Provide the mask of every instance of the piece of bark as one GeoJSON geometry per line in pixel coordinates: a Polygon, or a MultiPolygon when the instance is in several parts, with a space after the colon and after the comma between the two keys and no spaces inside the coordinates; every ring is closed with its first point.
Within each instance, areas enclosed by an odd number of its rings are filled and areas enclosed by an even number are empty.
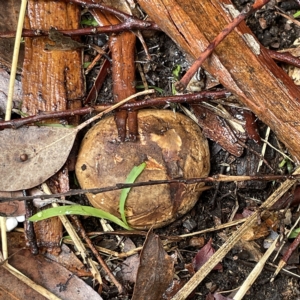
{"type": "MultiPolygon", "coordinates": [[[[114,102],[118,102],[132,95],[136,92],[135,87],[135,68],[134,57],[136,36],[131,32],[124,32],[116,36],[113,36],[110,41],[110,46],[112,57],[112,68],[113,86],[114,102]]],[[[137,111],[128,112],[125,110],[121,110],[115,113],[115,120],[117,125],[119,137],[121,141],[125,141],[126,135],[126,122],[128,119],[128,136],[129,140],[134,141],[137,135],[137,111]]]]}
{"type": "MultiPolygon", "coordinates": [[[[35,115],[42,111],[57,111],[81,107],[81,99],[84,95],[84,80],[82,70],[82,57],[81,49],[61,51],[60,50],[50,51],[45,51],[45,45],[55,43],[47,37],[39,37],[35,38],[25,38],[25,55],[22,78],[23,94],[22,111],[30,115],[35,115]]],[[[80,8],[72,4],[64,3],[63,1],[35,0],[28,1],[28,13],[25,24],[25,28],[39,30],[48,30],[52,27],[59,29],[75,29],[79,28],[80,20],[80,8]]],[[[60,243],[62,235],[62,226],[59,218],[52,218],[47,220],[36,223],[35,228],[37,239],[40,246],[48,248],[47,250],[57,254],[60,250],[60,243]]],[[[68,118],[67,122],[76,125],[79,120],[79,116],[68,118]]],[[[58,182],[62,174],[58,175],[47,183],[51,184],[53,182],[58,182]]],[[[53,120],[48,120],[48,123],[58,123],[63,120],[53,120]]],[[[56,190],[66,190],[58,186],[56,190]]]]}
{"type": "MultiPolygon", "coordinates": [[[[42,111],[57,111],[81,107],[81,103],[80,99],[84,96],[84,80],[82,70],[81,50],[53,51],[48,51],[44,50],[46,44],[54,44],[48,37],[38,37],[36,38],[25,38],[25,55],[22,78],[23,90],[23,96],[22,111],[30,115],[36,114],[42,111]]],[[[54,1],[44,0],[40,1],[32,0],[28,2],[28,16],[26,24],[27,29],[48,30],[52,27],[59,29],[79,29],[80,15],[79,7],[72,4],[68,4],[61,1],[54,1]]]]}
{"type": "Polygon", "coordinates": [[[197,118],[199,124],[203,131],[203,133],[206,137],[211,139],[216,142],[224,149],[235,156],[240,157],[243,153],[244,147],[237,143],[237,139],[235,134],[234,134],[229,126],[223,126],[226,121],[222,119],[214,113],[207,108],[203,106],[195,104],[192,104],[191,107],[192,111],[197,118]]]}
{"type": "MultiPolygon", "coordinates": [[[[17,27],[18,17],[19,11],[21,4],[21,0],[8,0],[4,1],[0,1],[0,8],[1,14],[0,12],[1,17],[0,22],[0,32],[15,31],[17,27]]],[[[0,39],[0,64],[2,68],[2,64],[9,69],[11,68],[15,38],[13,37],[6,39],[4,38],[0,39]]],[[[17,70],[18,73],[21,73],[23,63],[24,55],[24,46],[22,43],[20,46],[20,50],[18,59],[17,70]]],[[[2,84],[0,88],[3,88],[2,84]]]]}
{"type": "MultiPolygon", "coordinates": [[[[300,149],[299,145],[300,131],[298,116],[296,112],[300,110],[299,95],[299,89],[292,81],[283,70],[278,67],[268,54],[267,50],[260,44],[243,21],[232,33],[228,35],[205,62],[203,66],[229,90],[237,96],[240,101],[251,109],[257,117],[269,126],[286,146],[298,163],[300,159],[300,149]]],[[[138,2],[151,18],[166,33],[193,59],[197,58],[201,53],[232,19],[231,12],[236,12],[230,0],[199,0],[195,1],[177,0],[139,0],[138,2]]]]}
{"type": "MultiPolygon", "coordinates": [[[[109,44],[112,60],[112,68],[113,88],[114,102],[118,102],[136,93],[135,84],[135,64],[134,62],[136,37],[134,33],[130,32],[124,32],[110,37],[109,44]]],[[[115,113],[115,120],[118,130],[119,139],[124,142],[126,138],[131,141],[135,141],[138,133],[137,124],[137,111],[132,111],[120,110],[115,113]],[[128,123],[128,138],[126,131],[126,123],[128,123]]],[[[114,25],[121,23],[116,17],[106,12],[101,12],[98,10],[92,10],[93,15],[101,26],[114,25]]],[[[117,8],[124,10],[126,5],[121,3],[115,2],[108,0],[106,4],[108,5],[112,5],[117,8]],[[119,3],[121,7],[118,7],[119,3]]]]}

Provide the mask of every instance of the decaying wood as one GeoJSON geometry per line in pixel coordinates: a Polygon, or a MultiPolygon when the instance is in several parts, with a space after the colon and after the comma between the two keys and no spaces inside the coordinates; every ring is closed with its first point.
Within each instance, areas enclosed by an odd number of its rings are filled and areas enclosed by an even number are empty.
{"type": "MultiPolygon", "coordinates": [[[[112,55],[112,66],[113,88],[114,101],[118,102],[131,95],[135,94],[135,70],[134,57],[136,36],[131,32],[125,32],[112,37],[110,41],[110,47],[112,55]]],[[[117,125],[119,137],[121,141],[125,141],[126,135],[126,122],[128,119],[128,136],[129,140],[136,140],[137,133],[137,111],[128,112],[125,110],[121,110],[115,113],[115,120],[117,125]]]]}
{"type": "MultiPolygon", "coordinates": [[[[22,111],[30,115],[36,114],[40,111],[57,111],[80,107],[81,103],[80,99],[84,96],[84,83],[82,71],[81,56],[81,50],[53,51],[45,51],[45,44],[53,44],[53,42],[46,37],[39,37],[35,38],[25,38],[25,56],[23,68],[23,96],[22,111]]],[[[48,1],[46,0],[40,1],[33,0],[28,2],[28,19],[26,26],[32,29],[48,30],[52,27],[59,29],[74,29],[78,28],[80,19],[80,11],[77,6],[59,1],[48,1]]]]}
{"type": "MultiPolygon", "coordinates": [[[[84,96],[84,83],[82,71],[82,67],[81,50],[53,51],[45,51],[45,44],[54,44],[47,37],[25,38],[25,56],[22,75],[23,95],[22,111],[30,115],[34,115],[42,111],[50,111],[52,112],[69,109],[73,109],[81,107],[81,103],[80,99],[84,96]]],[[[52,27],[59,29],[76,29],[79,27],[80,15],[80,8],[71,4],[67,4],[62,1],[34,0],[28,1],[28,17],[25,25],[28,29],[41,30],[48,30],[52,27]]],[[[45,221],[39,222],[35,224],[35,228],[38,244],[45,247],[54,252],[59,252],[59,246],[62,235],[62,226],[59,218],[52,218],[45,221]]],[[[61,191],[65,191],[65,188],[59,188],[60,179],[63,174],[59,174],[49,182],[54,188],[53,192],[61,191]]],[[[69,123],[77,123],[78,116],[72,119],[68,119],[69,123]]],[[[53,120],[49,122],[58,122],[60,120],[53,120]]]]}
{"type": "MultiPolygon", "coordinates": [[[[9,0],[4,1],[0,1],[1,20],[0,23],[0,34],[8,31],[15,30],[17,26],[18,17],[20,5],[21,1],[9,0]]],[[[0,54],[1,52],[0,60],[0,64],[5,66],[10,69],[11,67],[14,46],[16,33],[14,31],[14,35],[7,39],[0,39],[0,54]]],[[[24,55],[24,48],[22,43],[19,54],[17,72],[21,73],[24,55]]]]}
{"type": "MultiPolygon", "coordinates": [[[[130,32],[124,32],[110,37],[109,43],[112,59],[112,70],[113,88],[114,102],[118,102],[136,93],[135,86],[135,66],[134,62],[136,37],[134,33],[130,32]]],[[[132,141],[136,140],[137,133],[137,112],[133,111],[129,112],[125,110],[116,111],[115,120],[118,130],[118,134],[121,141],[125,141],[126,135],[126,124],[128,120],[128,139],[132,141]]],[[[110,24],[114,25],[121,23],[115,16],[109,13],[96,10],[91,10],[94,16],[100,24],[106,26],[110,24]]],[[[110,4],[118,7],[118,2],[106,1],[110,4]]],[[[122,4],[119,5],[122,9],[122,4]]]]}
{"type": "Polygon", "coordinates": [[[204,106],[191,104],[191,108],[194,114],[197,118],[198,123],[203,129],[203,133],[206,137],[211,139],[217,142],[224,149],[235,156],[240,157],[243,153],[244,147],[237,143],[237,139],[232,129],[224,126],[225,121],[213,112],[204,106]]]}
{"type": "MultiPolygon", "coordinates": [[[[229,90],[235,94],[241,102],[247,106],[264,122],[269,125],[278,137],[287,147],[298,163],[300,159],[300,149],[299,145],[300,131],[298,116],[297,112],[300,108],[299,97],[299,89],[286,74],[283,70],[278,67],[270,57],[267,51],[256,39],[248,27],[242,22],[215,50],[203,66],[229,90]]],[[[197,58],[201,53],[232,19],[237,13],[232,4],[229,0],[199,0],[195,1],[177,0],[139,0],[138,2],[153,20],[193,59],[197,58]]]]}

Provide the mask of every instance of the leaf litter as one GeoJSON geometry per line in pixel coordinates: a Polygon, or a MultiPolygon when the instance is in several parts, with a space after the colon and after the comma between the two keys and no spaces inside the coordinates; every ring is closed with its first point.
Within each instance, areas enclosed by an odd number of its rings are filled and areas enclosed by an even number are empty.
{"type": "Polygon", "coordinates": [[[71,150],[76,136],[79,131],[94,121],[99,119],[104,115],[132,99],[138,96],[153,93],[153,90],[147,90],[133,95],[114,105],[108,109],[89,119],[85,122],[74,128],[40,127],[34,126],[24,127],[17,129],[6,129],[0,132],[0,140],[1,138],[0,150],[1,154],[0,159],[0,172],[2,175],[2,179],[0,182],[0,191],[13,191],[29,189],[42,183],[56,173],[63,165],[66,161],[71,150]]]}

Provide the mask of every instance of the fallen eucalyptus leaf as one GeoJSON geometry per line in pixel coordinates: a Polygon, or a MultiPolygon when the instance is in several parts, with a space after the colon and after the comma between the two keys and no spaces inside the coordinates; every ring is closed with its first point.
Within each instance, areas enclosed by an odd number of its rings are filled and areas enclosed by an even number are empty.
{"type": "Polygon", "coordinates": [[[31,188],[40,184],[57,172],[64,164],[68,156],[77,133],[77,129],[71,129],[29,126],[31,127],[16,129],[6,129],[0,132],[0,171],[1,175],[0,188],[1,191],[13,191],[31,188]]]}
{"type": "Polygon", "coordinates": [[[42,127],[31,126],[17,129],[6,129],[0,132],[0,172],[1,176],[0,185],[0,191],[14,191],[32,188],[42,183],[58,171],[66,161],[73,145],[77,133],[86,126],[94,121],[99,119],[105,114],[111,111],[132,99],[138,96],[153,93],[155,90],[147,90],[135,94],[117,103],[106,110],[91,118],[74,128],[42,127]]]}
{"type": "Polygon", "coordinates": [[[150,230],[147,235],[140,257],[140,265],[138,270],[136,282],[133,293],[132,300],[140,300],[138,299],[150,300],[163,299],[163,295],[172,281],[174,273],[174,262],[170,256],[166,252],[163,247],[162,243],[158,236],[154,234],[152,230],[150,230]]]}

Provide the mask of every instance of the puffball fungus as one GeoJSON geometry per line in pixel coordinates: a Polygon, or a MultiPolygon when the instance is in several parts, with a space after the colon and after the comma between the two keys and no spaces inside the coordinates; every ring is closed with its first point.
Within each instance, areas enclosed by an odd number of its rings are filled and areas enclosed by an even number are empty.
{"type": "MultiPolygon", "coordinates": [[[[210,160],[208,144],[199,127],[192,121],[184,115],[166,110],[148,110],[138,111],[139,140],[135,142],[127,142],[121,143],[118,139],[118,133],[113,116],[107,117],[99,122],[88,131],[82,142],[76,165],[76,174],[81,187],[85,189],[106,187],[124,182],[133,167],[145,162],[147,166],[135,182],[181,178],[206,177],[210,169],[210,160]]],[[[138,187],[132,188],[127,197],[125,209],[127,221],[131,227],[138,229],[146,229],[152,226],[155,228],[167,225],[190,210],[196,203],[203,189],[203,183],[197,184],[172,183],[168,184],[138,187]]],[[[118,209],[121,190],[95,194],[87,194],[88,199],[93,206],[121,218],[118,209]]]]}

